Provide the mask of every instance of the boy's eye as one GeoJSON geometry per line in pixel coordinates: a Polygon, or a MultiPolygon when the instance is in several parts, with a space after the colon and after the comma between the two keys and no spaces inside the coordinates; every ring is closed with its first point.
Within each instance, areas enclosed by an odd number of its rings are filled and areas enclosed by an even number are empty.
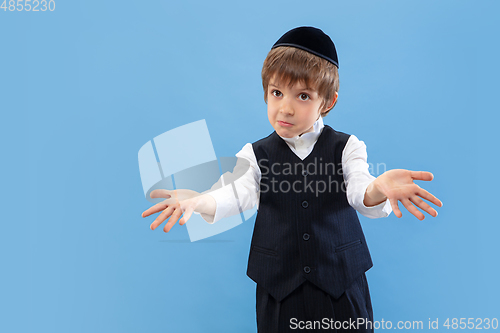
{"type": "Polygon", "coordinates": [[[304,93],[303,93],[299,95],[299,98],[304,101],[308,100],[310,98],[309,95],[308,95],[304,93]]]}
{"type": "Polygon", "coordinates": [[[277,97],[281,97],[282,93],[278,90],[273,90],[272,92],[273,96],[277,97]]]}

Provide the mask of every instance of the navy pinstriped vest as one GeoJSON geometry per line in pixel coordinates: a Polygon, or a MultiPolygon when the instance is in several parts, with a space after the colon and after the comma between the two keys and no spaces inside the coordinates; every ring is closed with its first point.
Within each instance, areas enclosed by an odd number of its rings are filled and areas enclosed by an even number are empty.
{"type": "Polygon", "coordinates": [[[348,134],[336,131],[329,126],[325,125],[311,153],[303,160],[296,156],[285,142],[276,132],[252,144],[262,175],[260,186],[260,201],[253,234],[248,262],[247,275],[266,290],[279,302],[306,280],[308,280],[335,298],[339,298],[353,280],[372,267],[372,262],[362,229],[356,212],[348,203],[346,194],[341,162],[343,150],[349,138],[348,134]]]}

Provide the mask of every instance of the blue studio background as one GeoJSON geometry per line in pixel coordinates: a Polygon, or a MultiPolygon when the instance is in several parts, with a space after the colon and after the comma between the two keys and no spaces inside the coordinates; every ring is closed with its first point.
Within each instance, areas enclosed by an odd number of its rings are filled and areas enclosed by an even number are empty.
{"type": "MultiPolygon", "coordinates": [[[[163,132],[205,118],[217,157],[234,156],[245,144],[271,134],[260,79],[261,65],[272,44],[288,29],[306,24],[322,28],[336,42],[340,64],[340,88],[338,104],[324,121],[335,129],[354,134],[367,145],[369,163],[385,163],[386,167],[433,171],[435,181],[420,184],[443,201],[438,217],[420,221],[403,209],[403,217],[373,220],[360,216],[375,266],[367,273],[376,321],[423,321],[426,331],[429,319],[439,319],[440,331],[446,318],[499,318],[499,220],[497,211],[498,177],[493,176],[498,165],[497,106],[492,96],[498,89],[498,3],[494,1],[208,1],[56,1],[56,11],[37,12],[0,10],[1,210],[0,332],[255,332],[255,285],[245,274],[254,217],[232,230],[199,242],[190,243],[185,226],[176,225],[170,233],[148,229],[154,217],[141,218],[141,213],[152,205],[144,198],[136,155],[142,145],[163,132]]],[[[190,153],[179,151],[178,158],[190,153]]]]}

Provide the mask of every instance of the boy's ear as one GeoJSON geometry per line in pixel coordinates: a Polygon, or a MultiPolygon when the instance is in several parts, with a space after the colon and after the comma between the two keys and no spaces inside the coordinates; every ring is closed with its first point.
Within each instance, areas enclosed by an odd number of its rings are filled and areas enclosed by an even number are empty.
{"type": "Polygon", "coordinates": [[[328,110],[332,109],[334,106],[337,100],[338,96],[338,92],[335,92],[335,95],[330,106],[326,109],[328,110]]]}

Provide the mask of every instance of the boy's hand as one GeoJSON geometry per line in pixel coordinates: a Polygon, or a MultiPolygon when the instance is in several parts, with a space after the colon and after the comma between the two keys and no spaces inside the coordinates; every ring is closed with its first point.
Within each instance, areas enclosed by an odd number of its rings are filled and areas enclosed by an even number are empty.
{"type": "Polygon", "coordinates": [[[150,227],[153,231],[168,218],[170,218],[163,230],[168,233],[175,223],[179,220],[179,221],[179,225],[183,225],[188,221],[192,214],[196,209],[201,207],[203,211],[208,209],[208,212],[212,212],[210,204],[215,204],[215,200],[210,195],[201,195],[198,192],[190,190],[168,190],[158,189],[151,192],[150,197],[153,198],[166,198],[166,200],[151,207],[142,213],[142,217],[146,217],[152,214],[162,211],[160,214],[151,225],[150,227]],[[180,220],[181,214],[185,214],[180,220]]]}
{"type": "Polygon", "coordinates": [[[415,180],[431,181],[433,178],[433,173],[422,171],[413,171],[402,169],[396,169],[388,171],[381,175],[369,185],[365,194],[364,202],[366,206],[371,206],[383,202],[388,198],[395,215],[399,218],[403,216],[398,206],[398,201],[401,201],[408,211],[421,220],[425,218],[424,214],[417,209],[415,205],[434,217],[438,215],[436,210],[420,198],[425,199],[440,207],[442,206],[442,202],[433,195],[413,182],[415,180]]]}

